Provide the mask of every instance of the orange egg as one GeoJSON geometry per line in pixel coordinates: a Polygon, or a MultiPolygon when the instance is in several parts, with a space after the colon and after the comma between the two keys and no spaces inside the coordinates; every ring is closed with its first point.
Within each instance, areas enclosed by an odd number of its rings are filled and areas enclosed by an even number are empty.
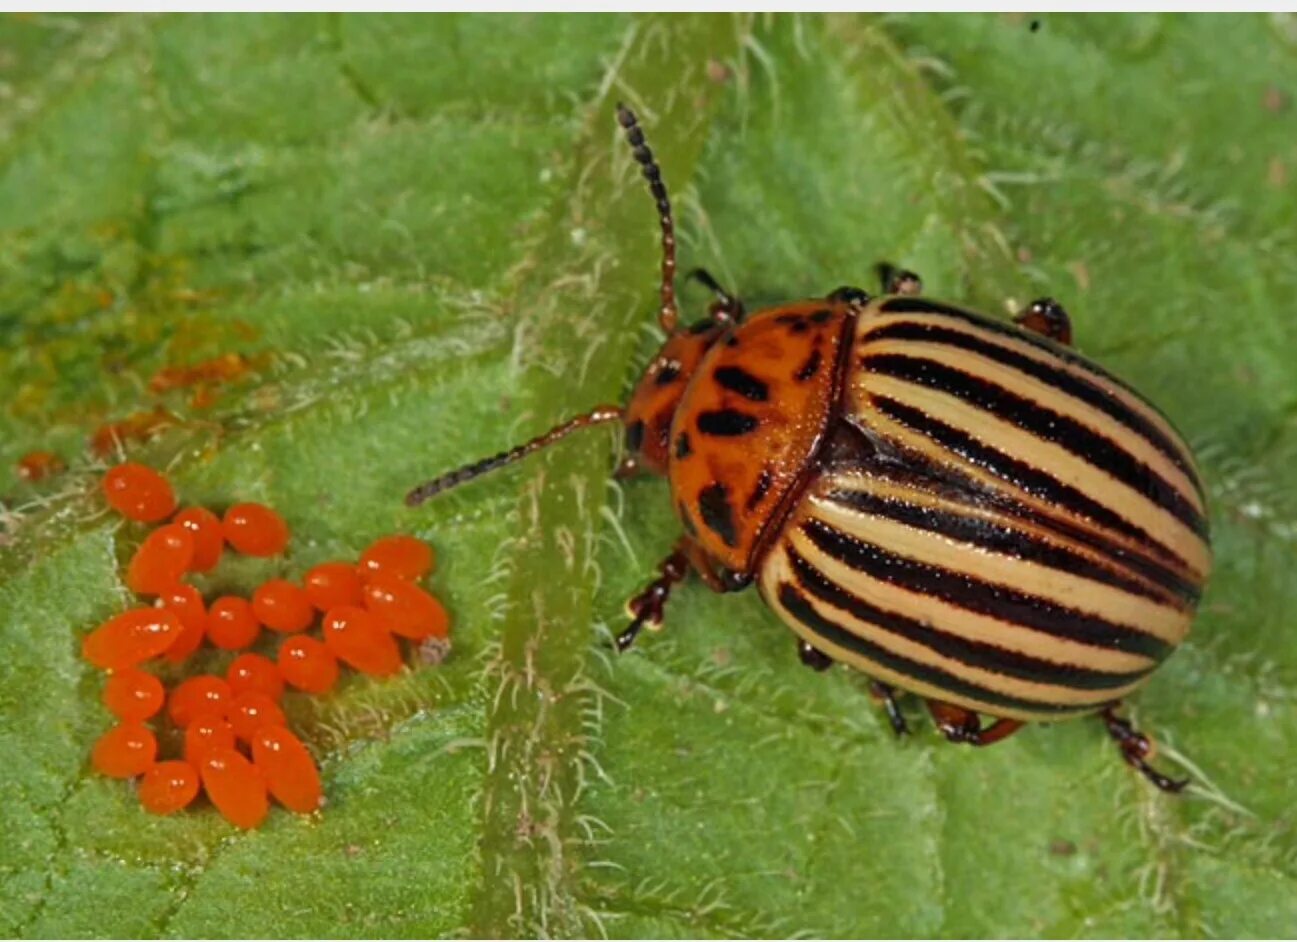
{"type": "Polygon", "coordinates": [[[364,588],[365,607],[376,617],[380,625],[393,633],[415,640],[422,640],[429,637],[444,638],[448,636],[449,618],[444,608],[436,598],[415,584],[388,574],[380,574],[371,578],[364,588]]]}
{"type": "Polygon", "coordinates": [[[168,716],[177,727],[186,727],[199,715],[214,710],[223,716],[232,697],[230,685],[222,678],[212,675],[198,675],[189,678],[179,684],[172,690],[168,705],[168,716]]]}
{"type": "Polygon", "coordinates": [[[240,828],[251,829],[260,825],[268,812],[268,800],[265,782],[256,767],[240,753],[230,748],[214,747],[205,753],[200,765],[200,775],[204,790],[212,802],[225,818],[240,828]]]}
{"type": "Polygon", "coordinates": [[[154,605],[174,611],[183,625],[182,633],[163,655],[166,660],[173,663],[181,663],[200,647],[206,635],[207,613],[201,594],[193,586],[183,583],[179,583],[160,594],[154,605]]]}
{"type": "Polygon", "coordinates": [[[227,670],[226,679],[235,695],[250,691],[257,691],[265,694],[277,701],[282,696],[284,685],[283,680],[275,663],[261,654],[246,653],[236,657],[227,670]]]}
{"type": "Polygon", "coordinates": [[[126,462],[109,469],[102,481],[102,488],[108,503],[123,516],[136,521],[151,523],[164,519],[174,511],[176,504],[174,493],[168,481],[155,470],[134,462],[126,462]]]}
{"type": "Polygon", "coordinates": [[[143,774],[153,766],[157,752],[157,741],[152,731],[142,723],[123,723],[109,729],[95,744],[92,750],[92,766],[102,774],[115,778],[130,778],[143,774]]]}
{"type": "Polygon", "coordinates": [[[408,535],[391,535],[375,541],[362,553],[358,567],[363,578],[368,579],[379,574],[391,575],[410,581],[417,580],[431,571],[434,560],[432,549],[424,542],[408,535]]]}
{"type": "Polygon", "coordinates": [[[227,650],[239,650],[252,645],[257,639],[261,627],[248,601],[238,596],[222,596],[212,602],[208,610],[207,625],[207,638],[216,647],[227,650]]]}
{"type": "Polygon", "coordinates": [[[220,560],[224,549],[224,539],[221,519],[204,507],[189,507],[179,512],[172,522],[183,527],[192,535],[194,542],[194,554],[190,569],[195,572],[207,572],[214,568],[220,560]]]}
{"type": "Polygon", "coordinates": [[[169,760],[156,764],[145,773],[139,784],[138,792],[142,806],[152,814],[169,815],[189,805],[197,795],[199,788],[199,776],[197,770],[189,762],[178,760],[169,760]]]}
{"type": "Polygon", "coordinates": [[[220,708],[206,707],[193,715],[185,729],[184,750],[185,759],[196,766],[200,766],[202,758],[211,748],[234,748],[236,743],[233,726],[225,716],[224,704],[220,708]]]}
{"type": "Polygon", "coordinates": [[[125,579],[127,586],[134,592],[140,594],[160,595],[179,582],[191,564],[194,553],[194,542],[191,533],[182,526],[173,523],[158,528],[148,535],[130,560],[125,579]]]}
{"type": "Polygon", "coordinates": [[[373,615],[364,609],[352,606],[342,606],[331,610],[324,615],[323,630],[325,644],[336,657],[361,672],[379,676],[391,675],[400,670],[402,663],[399,647],[390,633],[379,625],[373,615]]]}
{"type": "Polygon", "coordinates": [[[355,567],[347,563],[339,562],[329,562],[315,566],[306,573],[303,582],[309,601],[317,610],[324,612],[331,608],[346,605],[358,606],[362,604],[362,581],[355,567]]]}
{"type": "Polygon", "coordinates": [[[314,620],[315,612],[305,591],[300,587],[284,579],[272,579],[264,583],[255,590],[252,600],[253,612],[262,624],[274,630],[289,633],[304,631],[314,620]]]}
{"type": "Polygon", "coordinates": [[[243,742],[250,742],[257,731],[266,726],[285,726],[287,721],[283,712],[271,697],[259,691],[247,691],[233,698],[228,709],[228,716],[236,737],[243,742]]]}
{"type": "Polygon", "coordinates": [[[222,525],[225,540],[238,551],[246,555],[262,557],[277,555],[286,548],[289,537],[289,530],[283,518],[271,508],[261,503],[247,502],[231,506],[224,515],[222,525]]]}
{"type": "Polygon", "coordinates": [[[163,706],[165,699],[165,691],[162,683],[157,677],[136,668],[126,668],[116,672],[107,680],[102,697],[104,704],[115,716],[125,721],[140,722],[156,714],[163,706]]]}
{"type": "Polygon", "coordinates": [[[278,650],[277,666],[282,677],[289,684],[308,693],[321,694],[331,689],[338,679],[339,671],[337,660],[325,644],[310,636],[295,636],[285,641],[278,650]]]}
{"type": "Polygon", "coordinates": [[[115,670],[131,667],[165,652],[181,635],[183,627],[176,613],[166,609],[136,608],[120,614],[104,623],[83,639],[82,652],[86,660],[102,669],[115,670]]]}
{"type": "Polygon", "coordinates": [[[303,743],[290,731],[281,727],[268,726],[259,729],[253,737],[251,744],[254,763],[263,775],[271,794],[284,806],[295,812],[310,813],[319,807],[322,795],[322,786],[318,770],[313,759],[303,743]]]}

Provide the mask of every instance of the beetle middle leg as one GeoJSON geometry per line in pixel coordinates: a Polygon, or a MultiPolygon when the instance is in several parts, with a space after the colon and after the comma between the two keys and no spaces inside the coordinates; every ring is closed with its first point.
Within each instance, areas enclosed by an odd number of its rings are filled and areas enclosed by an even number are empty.
{"type": "Polygon", "coordinates": [[[740,323],[745,315],[744,305],[739,298],[728,293],[706,269],[696,268],[688,273],[688,278],[699,282],[712,292],[714,299],[708,309],[709,316],[718,323],[740,323]]]}
{"type": "Polygon", "coordinates": [[[1065,309],[1057,302],[1051,298],[1041,298],[1034,301],[1012,318],[1018,325],[1067,346],[1072,346],[1072,331],[1070,318],[1065,309]]]}
{"type": "Polygon", "coordinates": [[[940,732],[952,743],[961,743],[977,746],[988,746],[1007,738],[1025,725],[1023,721],[1000,718],[983,728],[979,714],[971,710],[935,700],[924,700],[940,732]]]}

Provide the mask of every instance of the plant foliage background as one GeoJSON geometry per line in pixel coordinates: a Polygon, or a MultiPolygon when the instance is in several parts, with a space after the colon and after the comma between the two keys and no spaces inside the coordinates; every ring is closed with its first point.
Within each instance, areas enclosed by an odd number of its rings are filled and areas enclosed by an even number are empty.
{"type": "Polygon", "coordinates": [[[0,602],[0,935],[608,935],[1270,936],[1297,925],[1297,847],[1291,789],[1297,746],[1297,340],[1292,299],[1297,295],[1297,19],[1276,17],[437,17],[11,17],[0,23],[0,452],[5,468],[37,446],[75,458],[70,473],[37,486],[6,476],[0,602]],[[673,600],[667,629],[615,661],[606,640],[676,530],[660,480],[610,484],[614,436],[598,431],[413,512],[400,504],[408,485],[625,393],[654,341],[656,237],[652,211],[612,121],[617,98],[638,106],[680,208],[684,268],[703,264],[755,306],[872,281],[878,259],[919,269],[931,294],[1001,312],[1046,293],[1071,308],[1081,348],[1133,380],[1170,413],[1198,450],[1212,501],[1217,570],[1191,639],[1134,701],[1134,714],[1199,786],[1180,801],[1159,795],[1124,768],[1096,722],[1036,727],[984,753],[945,745],[911,706],[917,735],[896,743],[857,676],[804,670],[785,631],[752,594],[720,599],[694,583],[673,600]],[[161,403],[183,421],[132,454],[169,469],[186,499],[217,505],[262,498],[285,510],[296,532],[288,560],[236,568],[221,587],[246,588],[278,566],[291,576],[397,528],[430,539],[442,560],[434,582],[458,620],[452,660],[384,684],[351,678],[334,698],[289,703],[325,768],[328,809],[315,820],[276,812],[258,833],[235,833],[208,808],[161,820],[141,814],[131,787],[88,774],[88,747],[107,724],[96,675],[78,659],[79,635],[128,603],[119,568],[140,534],[102,511],[85,439],[97,423],[161,403]],[[258,371],[201,413],[146,388],[153,370],[234,350],[253,356],[258,371]]]}

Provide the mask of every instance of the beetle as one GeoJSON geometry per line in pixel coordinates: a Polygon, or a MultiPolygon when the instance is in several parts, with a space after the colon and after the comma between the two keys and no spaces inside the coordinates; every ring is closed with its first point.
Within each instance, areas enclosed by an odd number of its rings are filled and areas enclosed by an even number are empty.
{"type": "Polygon", "coordinates": [[[919,276],[881,264],[882,296],[851,287],[751,314],[703,270],[692,274],[715,293],[706,318],[686,327],[678,322],[674,220],[666,186],[635,115],[619,103],[616,115],[657,206],[662,246],[659,323],[667,338],[623,407],[601,406],[519,446],[419,485],[406,496],[411,506],[591,426],[621,422],[627,449],[618,476],[640,471],[666,476],[683,534],[653,580],[627,604],[632,621],[615,643],[624,652],[644,627],[661,627],[671,590],[692,572],[718,593],[756,585],[764,601],[797,636],[801,660],[819,671],[839,661],[863,672],[898,736],[908,731],[897,693],[918,694],[947,740],[981,747],[1002,740],[1028,723],[1098,714],[1127,762],[1163,791],[1185,787],[1149,765],[1154,744],[1115,711],[1184,639],[1212,564],[1204,492],[1190,449],[1162,412],[1118,378],[1072,350],[1070,317],[1052,298],[1034,301],[1010,323],[923,297],[919,276]]]}

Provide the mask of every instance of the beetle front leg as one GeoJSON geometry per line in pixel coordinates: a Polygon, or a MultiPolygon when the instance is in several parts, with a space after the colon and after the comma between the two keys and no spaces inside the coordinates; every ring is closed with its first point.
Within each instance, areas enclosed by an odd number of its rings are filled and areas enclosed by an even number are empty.
{"type": "Polygon", "coordinates": [[[675,585],[683,581],[691,570],[697,573],[707,586],[717,592],[739,591],[751,583],[751,575],[722,569],[718,571],[698,545],[685,536],[680,539],[672,553],[659,564],[659,575],[627,603],[627,609],[632,618],[630,625],[617,637],[615,643],[619,653],[628,650],[644,627],[657,628],[663,623],[666,604],[675,585]]]}
{"type": "Polygon", "coordinates": [[[1070,318],[1065,309],[1057,302],[1051,298],[1042,298],[1034,301],[1026,308],[1014,316],[1013,320],[1020,326],[1067,346],[1072,346],[1072,331],[1070,318]]]}
{"type": "Polygon", "coordinates": [[[1108,733],[1116,743],[1124,760],[1162,791],[1177,793],[1184,789],[1189,783],[1188,779],[1172,779],[1153,768],[1145,761],[1155,754],[1155,746],[1150,739],[1133,727],[1130,721],[1115,715],[1115,706],[1104,710],[1101,715],[1108,733]]]}
{"type": "Polygon", "coordinates": [[[924,700],[940,732],[952,743],[962,743],[978,747],[991,745],[1012,735],[1025,725],[1023,721],[1000,718],[995,720],[990,726],[983,727],[979,715],[971,710],[935,700],[924,700]]]}

